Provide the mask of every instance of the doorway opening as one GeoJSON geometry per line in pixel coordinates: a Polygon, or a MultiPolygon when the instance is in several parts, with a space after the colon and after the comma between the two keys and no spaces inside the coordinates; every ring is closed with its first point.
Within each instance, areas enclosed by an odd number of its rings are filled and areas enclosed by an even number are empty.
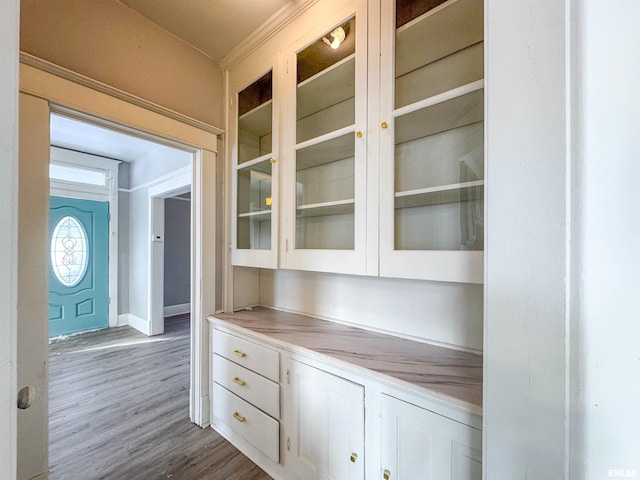
{"type": "MultiPolygon", "coordinates": [[[[161,335],[165,330],[164,273],[164,206],[166,198],[181,195],[179,202],[187,205],[188,229],[186,264],[188,297],[192,298],[192,268],[191,239],[194,225],[190,197],[194,165],[199,157],[199,150],[114,125],[96,119],[95,123],[83,116],[54,111],[50,118],[51,158],[51,195],[59,195],[65,203],[108,201],[108,237],[100,252],[90,251],[88,238],[84,238],[85,246],[81,250],[89,264],[74,271],[78,278],[70,281],[71,286],[79,286],[91,268],[96,273],[106,273],[108,286],[107,303],[109,307],[106,322],[79,328],[83,333],[68,339],[74,350],[74,355],[79,355],[77,343],[91,340],[93,350],[125,357],[145,346],[179,342],[187,359],[186,368],[181,367],[185,385],[189,386],[192,380],[188,359],[192,356],[193,335],[197,335],[193,328],[192,301],[184,302],[185,311],[169,323],[169,335],[161,335]],[[103,184],[93,185],[76,175],[103,172],[105,176],[103,184]],[[108,263],[91,264],[101,255],[108,257],[108,263]],[[126,332],[133,340],[121,341],[119,331],[126,332]],[[102,327],[113,327],[108,329],[85,333],[102,327]],[[105,334],[105,343],[96,339],[105,334]]],[[[189,388],[184,388],[188,395],[184,402],[190,406],[178,415],[193,419],[193,401],[189,388]]],[[[67,222],[82,234],[93,230],[95,222],[82,226],[67,222]]],[[[55,434],[61,426],[50,424],[50,433],[55,434]]],[[[65,349],[61,345],[55,345],[58,355],[65,349]]],[[[75,304],[68,309],[84,312],[75,304]]],[[[83,239],[69,237],[81,245],[83,239]]],[[[100,370],[86,375],[101,375],[100,370]]],[[[87,210],[87,205],[83,204],[79,210],[87,210]]],[[[53,279],[50,287],[60,280],[53,279]]],[[[66,215],[78,219],[80,215],[66,215]]],[[[64,396],[67,389],[61,389],[64,396]]]]}

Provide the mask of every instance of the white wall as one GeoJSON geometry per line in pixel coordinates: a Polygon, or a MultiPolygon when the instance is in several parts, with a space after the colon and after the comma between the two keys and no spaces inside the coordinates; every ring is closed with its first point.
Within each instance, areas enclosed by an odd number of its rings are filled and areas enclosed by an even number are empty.
{"type": "Polygon", "coordinates": [[[640,181],[640,70],[638,62],[638,46],[640,42],[640,3],[635,0],[583,0],[573,3],[574,91],[572,95],[575,139],[573,144],[572,213],[572,308],[571,342],[573,366],[571,417],[571,478],[590,479],[610,478],[618,471],[640,478],[640,310],[638,303],[640,288],[640,203],[638,196],[640,181]]]}
{"type": "Polygon", "coordinates": [[[0,167],[3,173],[0,177],[0,218],[4,226],[0,231],[0,262],[3,266],[0,272],[0,361],[0,479],[13,479],[16,475],[16,349],[17,311],[17,252],[18,150],[18,36],[19,4],[18,0],[0,0],[0,66],[0,105],[4,106],[0,110],[0,167]]]}
{"type": "Polygon", "coordinates": [[[566,271],[567,222],[566,181],[569,167],[566,156],[565,1],[486,0],[486,177],[487,225],[485,270],[484,399],[484,466],[486,479],[564,479],[566,456],[566,364],[567,352],[566,271]]]}
{"type": "Polygon", "coordinates": [[[128,313],[148,322],[148,297],[149,293],[148,276],[150,235],[149,228],[149,205],[148,188],[154,182],[159,180],[169,173],[191,164],[192,154],[185,152],[174,151],[176,153],[161,158],[157,157],[137,160],[131,164],[130,172],[129,215],[129,309],[128,313]]]}
{"type": "Polygon", "coordinates": [[[297,312],[314,315],[355,325],[446,345],[482,351],[483,319],[482,315],[483,287],[478,285],[354,276],[285,270],[272,270],[262,269],[259,278],[260,304],[297,312]]]}

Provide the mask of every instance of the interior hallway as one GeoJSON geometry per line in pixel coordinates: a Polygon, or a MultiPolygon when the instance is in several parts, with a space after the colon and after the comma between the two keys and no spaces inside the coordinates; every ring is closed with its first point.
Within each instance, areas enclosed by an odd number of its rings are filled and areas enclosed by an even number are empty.
{"type": "Polygon", "coordinates": [[[49,480],[149,480],[162,479],[261,480],[271,478],[210,428],[200,429],[188,420],[189,366],[189,315],[165,319],[165,335],[148,337],[127,326],[76,335],[66,340],[57,340],[50,345],[49,366],[49,480]]]}

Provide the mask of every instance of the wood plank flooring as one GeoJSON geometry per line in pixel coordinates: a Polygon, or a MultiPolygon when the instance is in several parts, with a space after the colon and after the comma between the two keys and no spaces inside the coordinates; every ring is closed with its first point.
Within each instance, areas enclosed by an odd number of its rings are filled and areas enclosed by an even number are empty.
{"type": "Polygon", "coordinates": [[[64,340],[57,340],[50,345],[49,384],[49,448],[50,480],[153,480],[157,479],[194,480],[266,480],[271,478],[210,428],[202,429],[191,423],[188,417],[189,369],[189,317],[185,316],[166,319],[164,336],[146,337],[130,327],[120,327],[77,335],[64,340]]]}

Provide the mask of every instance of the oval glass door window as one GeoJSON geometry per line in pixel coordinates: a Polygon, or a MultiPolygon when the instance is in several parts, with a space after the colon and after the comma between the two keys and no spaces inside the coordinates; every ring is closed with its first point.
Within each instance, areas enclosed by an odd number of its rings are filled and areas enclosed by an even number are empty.
{"type": "Polygon", "coordinates": [[[75,217],[69,216],[65,216],[58,222],[53,230],[51,241],[51,262],[53,271],[57,279],[64,285],[70,287],[77,285],[82,279],[87,269],[88,262],[87,241],[86,231],[80,222],[75,217]]]}

